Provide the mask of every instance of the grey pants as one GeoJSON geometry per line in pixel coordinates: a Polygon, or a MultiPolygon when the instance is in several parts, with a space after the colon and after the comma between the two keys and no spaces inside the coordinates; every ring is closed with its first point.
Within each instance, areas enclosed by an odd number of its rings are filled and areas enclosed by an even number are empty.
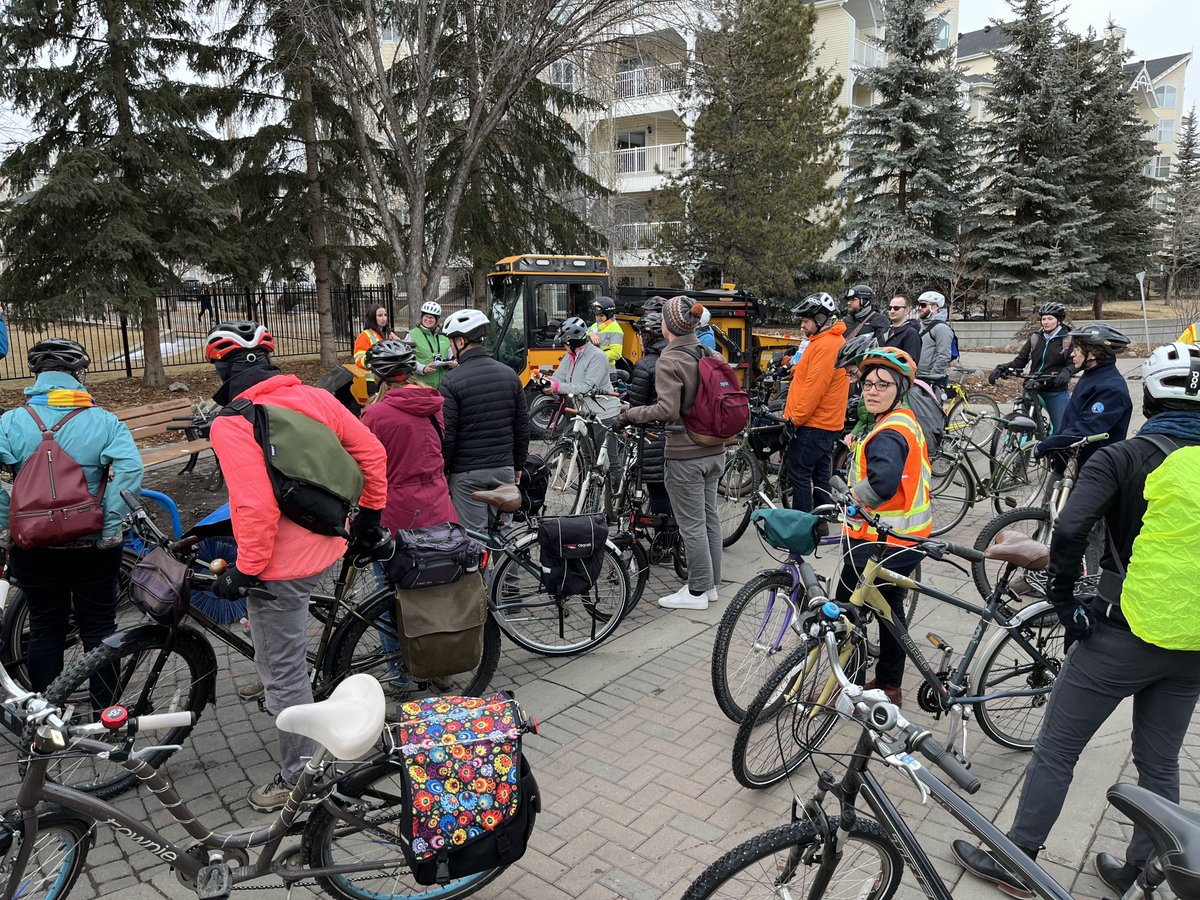
{"type": "MultiPolygon", "coordinates": [[[[270,600],[249,595],[247,604],[258,675],[265,689],[265,706],[273,716],[290,706],[314,702],[307,660],[307,628],[310,596],[324,573],[311,576],[292,580],[264,582],[264,588],[274,596],[270,600]]],[[[305,757],[311,757],[317,746],[312,740],[290,733],[278,732],[282,776],[291,784],[295,784],[303,768],[305,757]]]]}
{"type": "Polygon", "coordinates": [[[686,549],[688,568],[688,587],[693,594],[703,593],[720,583],[721,575],[722,536],[716,502],[718,482],[722,471],[725,457],[723,452],[698,459],[683,460],[667,459],[665,463],[665,483],[674,516],[686,549]]]}
{"type": "Polygon", "coordinates": [[[474,531],[483,532],[487,530],[489,506],[471,498],[471,494],[476,491],[494,488],[504,484],[511,484],[515,482],[514,469],[509,466],[482,469],[450,474],[449,483],[452,504],[456,512],[460,524],[474,531]]]}
{"type": "MultiPolygon", "coordinates": [[[[1146,643],[1129,632],[1101,620],[1090,638],[1073,646],[1056,681],[1029,764],[1010,838],[1024,848],[1041,848],[1060,813],[1080,754],[1093,736],[1123,699],[1133,696],[1132,744],[1139,785],[1173,802],[1179,801],[1179,755],[1200,691],[1200,651],[1170,651],[1146,643]]],[[[1145,833],[1135,829],[1125,857],[1128,864],[1143,867],[1153,847],[1145,833]]],[[[1109,784],[1091,785],[1091,790],[1106,790],[1109,784]]]]}

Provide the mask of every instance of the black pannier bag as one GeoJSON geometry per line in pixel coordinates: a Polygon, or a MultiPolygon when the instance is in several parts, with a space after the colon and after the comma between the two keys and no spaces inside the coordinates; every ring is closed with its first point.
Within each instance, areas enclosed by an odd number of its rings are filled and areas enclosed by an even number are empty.
{"type": "Polygon", "coordinates": [[[393,555],[385,564],[387,577],[397,587],[408,590],[453,583],[469,572],[478,571],[483,551],[480,544],[468,536],[462,526],[455,523],[444,523],[411,530],[399,530],[394,534],[395,550],[393,555]]]}
{"type": "Polygon", "coordinates": [[[590,593],[599,576],[604,561],[608,530],[604,515],[587,515],[543,518],[538,525],[538,539],[540,551],[542,584],[547,591],[559,598],[590,593]]]}

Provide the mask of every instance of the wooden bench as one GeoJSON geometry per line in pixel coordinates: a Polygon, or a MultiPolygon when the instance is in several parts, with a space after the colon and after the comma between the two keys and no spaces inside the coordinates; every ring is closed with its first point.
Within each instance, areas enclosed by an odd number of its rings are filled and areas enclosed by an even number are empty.
{"type": "Polygon", "coordinates": [[[189,425],[192,420],[193,406],[191,399],[182,398],[114,411],[115,415],[129,428],[136,442],[140,443],[143,439],[178,433],[183,436],[183,440],[159,443],[139,449],[145,467],[187,457],[187,462],[180,474],[192,472],[200,453],[211,448],[211,442],[206,438],[201,437],[198,429],[189,425]]]}

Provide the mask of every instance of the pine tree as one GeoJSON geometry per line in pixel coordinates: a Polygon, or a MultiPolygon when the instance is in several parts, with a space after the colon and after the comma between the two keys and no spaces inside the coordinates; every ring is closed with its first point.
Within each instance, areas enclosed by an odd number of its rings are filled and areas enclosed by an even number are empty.
{"type": "Polygon", "coordinates": [[[1177,146],[1177,156],[1166,190],[1162,224],[1158,242],[1160,258],[1166,278],[1165,290],[1168,300],[1180,297],[1183,276],[1200,265],[1200,136],[1197,132],[1196,114],[1194,105],[1183,119],[1177,146]]]}
{"type": "Polygon", "coordinates": [[[1077,178],[1083,160],[1070,132],[1068,114],[1079,83],[1066,68],[1056,38],[1055,18],[1042,0],[1009,0],[1017,19],[1004,25],[1012,44],[997,53],[993,92],[989,95],[981,145],[983,200],[979,227],[971,242],[974,261],[987,268],[990,295],[1005,302],[1006,314],[1016,316],[1023,301],[1070,300],[1085,288],[1095,253],[1087,237],[1096,220],[1095,212],[1078,198],[1088,190],[1077,178]]]}
{"type": "Polygon", "coordinates": [[[954,64],[954,48],[937,49],[938,30],[945,20],[935,14],[936,0],[892,0],[885,6],[883,38],[876,43],[887,56],[884,65],[859,70],[858,82],[873,94],[873,104],[853,110],[847,130],[851,162],[843,190],[852,203],[846,227],[851,241],[840,257],[868,277],[878,280],[886,270],[889,289],[905,285],[915,288],[932,281],[945,283],[950,275],[952,249],[962,221],[962,198],[970,189],[968,116],[959,99],[960,76],[954,64]]]}
{"type": "Polygon", "coordinates": [[[701,43],[688,94],[701,110],[690,136],[692,161],[657,201],[660,221],[679,221],[681,225],[662,227],[656,257],[686,273],[698,263],[721,281],[730,281],[762,295],[794,292],[794,273],[817,262],[839,234],[842,208],[829,182],[839,165],[843,112],[837,105],[842,81],[816,66],[812,36],[816,15],[808,0],[733,0],[719,9],[717,30],[701,43]]]}
{"type": "Polygon", "coordinates": [[[0,167],[16,198],[0,208],[0,238],[10,263],[0,276],[0,291],[20,318],[41,323],[73,314],[100,316],[118,310],[141,322],[146,385],[165,385],[155,293],[188,263],[220,262],[233,251],[220,226],[228,216],[214,165],[216,147],[201,125],[215,109],[213,91],[200,81],[179,78],[187,64],[209,58],[184,0],[142,0],[134,3],[82,2],[48,5],[37,0],[11,0],[0,23],[0,94],[31,119],[33,137],[19,145],[0,167]]]}

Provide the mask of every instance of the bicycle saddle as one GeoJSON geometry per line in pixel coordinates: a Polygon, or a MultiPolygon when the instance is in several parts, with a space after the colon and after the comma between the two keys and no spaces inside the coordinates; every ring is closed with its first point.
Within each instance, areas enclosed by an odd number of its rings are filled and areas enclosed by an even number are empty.
{"type": "Polygon", "coordinates": [[[984,551],[985,558],[1009,562],[1024,569],[1041,570],[1047,568],[1049,560],[1049,547],[1044,544],[1018,532],[1010,530],[1002,530],[996,536],[993,543],[984,551]]]}
{"type": "Polygon", "coordinates": [[[1107,793],[1107,799],[1113,806],[1131,819],[1135,826],[1145,830],[1160,855],[1159,860],[1171,888],[1180,897],[1200,896],[1200,813],[1191,812],[1139,786],[1123,783],[1112,786],[1107,793]]]}
{"type": "Polygon", "coordinates": [[[293,706],[283,710],[276,718],[277,728],[282,731],[308,737],[327,749],[338,760],[352,760],[363,756],[378,742],[386,718],[386,705],[382,687],[374,677],[363,672],[345,678],[326,700],[293,706]]]}
{"type": "Polygon", "coordinates": [[[472,498],[476,500],[497,508],[500,512],[513,512],[521,506],[521,495],[518,486],[514,484],[504,484],[493,489],[476,491],[472,493],[472,498]]]}
{"type": "Polygon", "coordinates": [[[1009,419],[1005,426],[1007,430],[1017,433],[1026,434],[1032,434],[1036,432],[1036,424],[1033,419],[1023,415],[1016,415],[1009,419]]]}

